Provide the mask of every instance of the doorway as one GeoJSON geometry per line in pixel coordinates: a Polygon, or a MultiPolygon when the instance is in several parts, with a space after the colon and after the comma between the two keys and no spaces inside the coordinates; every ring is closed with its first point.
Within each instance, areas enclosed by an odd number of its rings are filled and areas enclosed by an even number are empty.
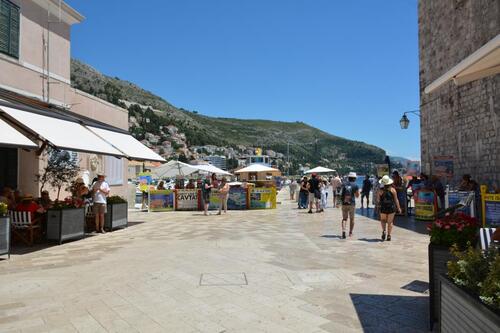
{"type": "Polygon", "coordinates": [[[18,183],[17,184],[18,176],[18,148],[8,148],[0,147],[0,189],[6,186],[10,187],[12,189],[17,189],[18,183]]]}

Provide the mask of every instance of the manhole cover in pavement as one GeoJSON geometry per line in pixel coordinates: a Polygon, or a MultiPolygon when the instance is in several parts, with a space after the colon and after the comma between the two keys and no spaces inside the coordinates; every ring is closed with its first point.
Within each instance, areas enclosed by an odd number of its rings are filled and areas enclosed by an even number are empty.
{"type": "Polygon", "coordinates": [[[428,294],[429,292],[429,285],[427,282],[418,280],[415,280],[400,288],[402,289],[409,290],[414,292],[428,294]]]}
{"type": "Polygon", "coordinates": [[[235,286],[248,285],[248,281],[245,273],[202,273],[200,277],[200,281],[199,286],[235,286]]]}

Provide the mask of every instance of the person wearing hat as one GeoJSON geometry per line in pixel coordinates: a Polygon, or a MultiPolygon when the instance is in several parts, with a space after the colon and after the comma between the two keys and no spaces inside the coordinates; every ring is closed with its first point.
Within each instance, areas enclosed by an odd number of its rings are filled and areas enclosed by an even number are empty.
{"type": "Polygon", "coordinates": [[[104,233],[104,214],[106,213],[107,203],[107,198],[110,192],[110,188],[108,184],[105,180],[105,174],[97,174],[97,181],[92,185],[93,201],[93,208],[95,216],[95,221],[96,231],[99,232],[104,233]]]}
{"type": "Polygon", "coordinates": [[[75,181],[71,189],[72,195],[75,198],[82,200],[89,194],[89,190],[87,186],[86,186],[82,177],[78,177],[75,181]]]}
{"type": "Polygon", "coordinates": [[[380,216],[382,231],[382,235],[381,237],[382,241],[391,241],[391,233],[393,225],[394,218],[396,212],[401,212],[399,201],[397,195],[396,189],[392,186],[394,182],[388,175],[384,175],[379,182],[381,186],[378,192],[378,200],[380,212],[380,216]],[[387,235],[386,232],[386,225],[387,227],[387,235]]]}
{"type": "Polygon", "coordinates": [[[356,172],[350,172],[348,175],[348,181],[342,187],[340,196],[342,204],[342,238],[345,239],[346,237],[346,223],[349,218],[350,223],[349,232],[349,237],[352,237],[355,219],[355,199],[359,197],[359,188],[355,182],[357,177],[356,172]]]}

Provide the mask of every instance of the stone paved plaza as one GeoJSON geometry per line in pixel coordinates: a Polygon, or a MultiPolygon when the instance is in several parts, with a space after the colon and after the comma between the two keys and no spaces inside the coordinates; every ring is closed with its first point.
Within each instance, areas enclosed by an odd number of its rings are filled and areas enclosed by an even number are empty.
{"type": "Polygon", "coordinates": [[[231,211],[225,216],[204,216],[198,212],[130,213],[131,226],[127,229],[22,254],[13,255],[10,260],[0,260],[0,332],[363,332],[426,332],[428,299],[423,281],[427,281],[427,252],[428,236],[400,227],[394,229],[392,242],[379,242],[380,231],[378,222],[358,215],[354,238],[346,240],[340,240],[340,210],[331,208],[322,214],[308,214],[287,199],[285,192],[280,194],[278,209],[270,211],[231,211]]]}

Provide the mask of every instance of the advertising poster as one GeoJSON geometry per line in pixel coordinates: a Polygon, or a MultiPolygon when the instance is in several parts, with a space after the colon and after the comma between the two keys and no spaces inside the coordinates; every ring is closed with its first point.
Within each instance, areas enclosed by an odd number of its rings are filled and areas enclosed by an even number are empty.
{"type": "Polygon", "coordinates": [[[437,175],[438,177],[443,178],[449,179],[453,178],[454,168],[453,156],[434,156],[433,160],[434,162],[434,169],[433,174],[437,175]]]}
{"type": "Polygon", "coordinates": [[[276,209],[276,188],[254,188],[250,190],[250,209],[276,209]]]}
{"type": "Polygon", "coordinates": [[[175,203],[175,210],[199,210],[201,206],[199,200],[200,198],[198,193],[202,190],[194,189],[179,189],[175,191],[176,200],[175,203]]]}
{"type": "Polygon", "coordinates": [[[482,199],[483,215],[483,226],[494,227],[500,227],[500,194],[491,194],[483,192],[481,195],[482,199]]]}
{"type": "Polygon", "coordinates": [[[385,175],[390,175],[389,170],[389,166],[386,164],[378,164],[377,166],[376,164],[377,176],[379,177],[383,177],[385,175]]]}
{"type": "Polygon", "coordinates": [[[436,211],[436,197],[434,191],[421,190],[417,192],[414,198],[415,204],[415,218],[419,220],[434,220],[436,211]]]}
{"type": "Polygon", "coordinates": [[[409,176],[418,176],[420,173],[420,161],[408,161],[407,164],[407,170],[406,175],[409,176]]]}
{"type": "Polygon", "coordinates": [[[140,191],[145,192],[148,190],[148,184],[149,186],[152,182],[152,177],[151,173],[147,172],[143,172],[138,174],[139,186],[140,191]]]}
{"type": "Polygon", "coordinates": [[[172,211],[174,208],[174,190],[151,190],[149,193],[149,211],[153,212],[168,211],[172,211]]]}
{"type": "Polygon", "coordinates": [[[220,205],[220,201],[219,190],[217,189],[213,189],[211,190],[210,199],[209,210],[218,210],[220,205]]]}
{"type": "Polygon", "coordinates": [[[228,209],[233,210],[242,210],[247,209],[247,189],[242,187],[231,187],[229,192],[228,199],[228,209]]]}
{"type": "MultiPolygon", "coordinates": [[[[447,204],[446,208],[448,208],[456,205],[462,200],[468,197],[470,192],[464,191],[448,191],[447,194],[447,200],[445,203],[447,204]]],[[[476,203],[473,199],[470,206],[467,206],[457,210],[473,217],[475,216],[474,208],[475,204],[476,203]]]]}

